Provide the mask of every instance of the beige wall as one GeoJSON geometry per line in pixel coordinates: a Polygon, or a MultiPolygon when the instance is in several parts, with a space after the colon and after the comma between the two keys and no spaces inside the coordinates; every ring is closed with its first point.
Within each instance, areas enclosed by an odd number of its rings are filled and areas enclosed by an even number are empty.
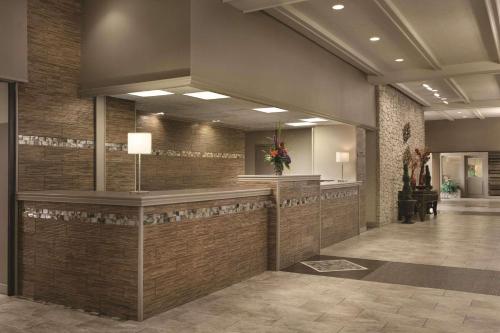
{"type": "Polygon", "coordinates": [[[186,0],[84,0],[82,59],[82,84],[85,88],[162,79],[173,77],[189,75],[190,51],[189,41],[190,37],[190,1],[186,0]]]}
{"type": "Polygon", "coordinates": [[[235,93],[259,100],[265,98],[284,106],[290,105],[334,117],[342,121],[375,127],[375,88],[366,81],[365,75],[316,44],[262,12],[245,14],[218,0],[193,0],[191,4],[192,17],[191,72],[194,78],[235,93]]]}
{"type": "MultiPolygon", "coordinates": [[[[303,129],[283,130],[282,137],[289,152],[292,162],[290,170],[285,169],[284,174],[312,174],[312,133],[311,128],[305,128],[303,129]]],[[[245,174],[255,174],[255,154],[256,146],[271,144],[272,140],[266,139],[272,137],[274,133],[273,131],[256,131],[254,132],[247,132],[245,135],[245,174]]]]}
{"type": "Polygon", "coordinates": [[[458,120],[451,122],[447,120],[431,121],[426,121],[426,144],[432,152],[453,152],[476,151],[500,151],[500,142],[499,138],[500,128],[500,118],[489,118],[484,120],[476,119],[472,119],[458,120]]]}
{"type": "Polygon", "coordinates": [[[27,35],[27,0],[0,0],[0,80],[19,81],[24,82],[28,80],[27,35]]]}
{"type": "Polygon", "coordinates": [[[6,83],[0,82],[0,293],[4,293],[7,282],[7,262],[8,218],[8,123],[8,87],[6,83]]]}
{"type": "Polygon", "coordinates": [[[356,127],[348,125],[335,125],[331,126],[319,126],[314,128],[313,135],[314,148],[313,152],[314,160],[313,174],[321,174],[322,179],[332,179],[334,180],[341,179],[342,164],[336,162],[336,152],[349,152],[350,157],[349,162],[344,163],[344,179],[349,180],[356,180],[356,127]]]}

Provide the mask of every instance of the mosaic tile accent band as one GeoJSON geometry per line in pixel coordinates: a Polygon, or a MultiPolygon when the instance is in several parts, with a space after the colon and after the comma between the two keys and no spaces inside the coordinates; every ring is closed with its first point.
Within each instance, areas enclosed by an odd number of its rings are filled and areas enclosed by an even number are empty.
{"type": "Polygon", "coordinates": [[[38,209],[34,208],[23,208],[23,217],[45,220],[55,220],[69,222],[75,221],[87,223],[133,226],[137,225],[137,219],[134,217],[126,216],[121,214],[89,212],[81,211],[57,210],[48,209],[42,208],[38,209]]]}
{"type": "Polygon", "coordinates": [[[53,147],[67,148],[90,149],[94,148],[94,140],[85,140],[55,137],[35,136],[18,135],[18,145],[42,146],[53,147]]]}
{"type": "Polygon", "coordinates": [[[211,207],[193,209],[177,210],[173,210],[163,213],[144,214],[144,225],[165,224],[167,223],[178,222],[189,220],[203,219],[246,212],[256,211],[261,209],[274,207],[272,200],[264,200],[266,201],[261,201],[249,203],[241,203],[211,207]]]}
{"type": "Polygon", "coordinates": [[[280,208],[287,208],[311,204],[316,202],[321,198],[318,196],[308,196],[310,197],[295,198],[283,200],[280,205],[280,208]]]}
{"type": "Polygon", "coordinates": [[[329,200],[341,198],[347,198],[355,196],[359,195],[358,194],[358,189],[348,189],[350,190],[338,191],[330,191],[321,194],[321,200],[329,200]]]}
{"type": "MultiPolygon", "coordinates": [[[[175,150],[161,150],[157,149],[152,151],[152,155],[161,156],[175,157],[194,158],[208,158],[231,159],[244,159],[245,155],[241,153],[229,153],[207,152],[191,151],[181,150],[183,151],[175,150]]],[[[106,143],[106,147],[108,151],[127,151],[127,144],[111,143],[106,143]]]]}

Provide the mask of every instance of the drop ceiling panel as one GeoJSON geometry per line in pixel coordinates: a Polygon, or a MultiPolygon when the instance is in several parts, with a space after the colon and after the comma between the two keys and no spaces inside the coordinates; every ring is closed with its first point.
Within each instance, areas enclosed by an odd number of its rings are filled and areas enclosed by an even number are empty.
{"type": "Polygon", "coordinates": [[[485,100],[500,99],[500,87],[499,80],[498,76],[492,75],[472,75],[468,76],[455,77],[455,79],[460,86],[466,91],[471,100],[485,100]]]}
{"type": "Polygon", "coordinates": [[[415,1],[403,0],[392,0],[436,56],[442,65],[447,65],[481,61],[495,61],[494,44],[484,1],[478,0],[419,0],[415,1]]]}
{"type": "MultiPolygon", "coordinates": [[[[277,122],[300,122],[300,119],[310,118],[315,117],[310,115],[292,110],[280,113],[265,113],[256,111],[252,109],[268,106],[236,98],[230,98],[211,100],[204,100],[183,95],[184,93],[200,91],[192,87],[182,87],[167,90],[174,93],[173,95],[150,97],[145,98],[127,94],[115,95],[113,97],[136,101],[136,108],[138,112],[151,113],[157,113],[161,117],[168,117],[192,121],[209,122],[217,121],[221,125],[249,130],[262,130],[273,129],[277,122]]],[[[318,122],[317,125],[332,125],[341,123],[331,120],[324,122],[318,122]]],[[[283,127],[293,128],[286,125],[283,127]]]]}
{"type": "Polygon", "coordinates": [[[500,117],[500,108],[483,108],[485,109],[481,109],[480,111],[484,116],[489,118],[490,117],[500,117]]]}
{"type": "Polygon", "coordinates": [[[332,10],[331,5],[335,3],[330,0],[315,0],[302,2],[288,6],[297,10],[304,14],[317,24],[342,40],[356,51],[372,61],[384,71],[394,71],[413,68],[429,69],[429,65],[415,50],[411,44],[395,27],[387,17],[373,1],[361,0],[351,0],[344,2],[345,8],[339,11],[332,10]],[[377,42],[370,42],[369,37],[378,36],[382,39],[377,42]],[[399,63],[393,61],[397,58],[404,58],[405,62],[399,63]]]}
{"type": "Polygon", "coordinates": [[[447,98],[448,103],[457,102],[461,102],[462,100],[446,82],[445,80],[427,80],[425,81],[418,81],[405,83],[405,87],[406,86],[413,92],[419,96],[430,104],[443,104],[442,100],[434,95],[436,92],[442,98],[447,98]],[[427,84],[438,92],[430,91],[425,88],[422,84],[427,84]]]}

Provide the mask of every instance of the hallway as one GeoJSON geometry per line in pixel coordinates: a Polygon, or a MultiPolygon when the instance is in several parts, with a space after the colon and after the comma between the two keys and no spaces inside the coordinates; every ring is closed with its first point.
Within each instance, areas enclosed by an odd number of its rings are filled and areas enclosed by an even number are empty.
{"type": "MultiPolygon", "coordinates": [[[[5,333],[30,332],[106,332],[141,333],[230,332],[236,333],[251,332],[284,332],[301,333],[305,332],[378,333],[401,332],[435,333],[444,332],[494,333],[500,331],[500,296],[462,292],[446,288],[447,276],[436,276],[443,283],[443,288],[426,288],[404,285],[284,272],[267,272],[142,322],[122,321],[99,317],[55,305],[41,304],[14,298],[0,297],[0,331],[5,333]]],[[[500,271],[500,265],[497,258],[500,252],[500,218],[493,216],[442,214],[435,219],[411,225],[391,224],[379,229],[375,229],[326,249],[323,254],[406,263],[456,267],[460,269],[475,269],[500,271]]]]}

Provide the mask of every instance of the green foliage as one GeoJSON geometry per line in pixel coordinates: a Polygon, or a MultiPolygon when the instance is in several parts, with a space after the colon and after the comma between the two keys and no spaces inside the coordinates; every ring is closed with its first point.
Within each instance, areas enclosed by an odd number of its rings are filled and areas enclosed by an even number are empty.
{"type": "Polygon", "coordinates": [[[453,180],[449,179],[448,178],[441,186],[441,192],[452,194],[450,193],[455,193],[459,190],[459,186],[453,180]]]}

